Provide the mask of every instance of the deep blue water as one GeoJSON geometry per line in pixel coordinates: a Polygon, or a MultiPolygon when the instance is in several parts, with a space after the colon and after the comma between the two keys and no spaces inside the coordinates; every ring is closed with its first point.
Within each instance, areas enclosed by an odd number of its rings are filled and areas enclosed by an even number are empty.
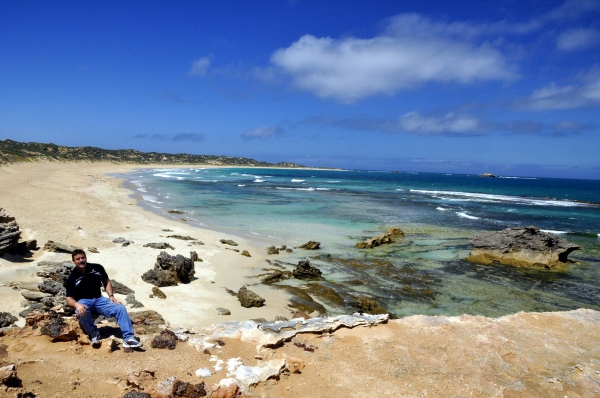
{"type": "MultiPolygon", "coordinates": [[[[352,297],[365,293],[399,316],[418,313],[455,315],[463,313],[497,316],[521,310],[534,311],[562,310],[582,307],[600,309],[600,185],[600,181],[512,177],[480,178],[475,175],[279,169],[159,169],[135,171],[124,176],[141,196],[143,202],[162,214],[171,209],[185,210],[187,219],[201,225],[253,238],[265,244],[297,246],[309,240],[322,242],[322,249],[315,253],[298,250],[284,258],[290,264],[303,257],[323,270],[326,281],[320,284],[338,293],[347,305],[333,304],[325,298],[316,298],[329,313],[348,312],[352,297]],[[500,266],[480,266],[463,261],[469,251],[469,239],[475,232],[524,225],[533,225],[579,244],[584,248],[570,256],[580,263],[560,272],[522,269],[500,266]],[[401,227],[407,236],[396,244],[368,251],[355,249],[353,244],[390,227],[401,227]]],[[[311,289],[306,283],[290,280],[280,283],[311,289]]]]}

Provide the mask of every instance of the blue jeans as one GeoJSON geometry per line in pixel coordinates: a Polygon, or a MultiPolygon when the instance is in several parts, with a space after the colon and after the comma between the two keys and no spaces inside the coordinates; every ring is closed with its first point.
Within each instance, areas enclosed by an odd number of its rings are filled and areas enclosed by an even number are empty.
{"type": "Polygon", "coordinates": [[[99,337],[99,331],[95,323],[91,313],[95,313],[109,317],[115,317],[122,332],[123,339],[126,340],[134,336],[134,330],[130,318],[123,304],[113,304],[107,297],[100,297],[95,299],[81,299],[77,301],[81,304],[87,306],[86,314],[82,317],[78,317],[80,324],[84,331],[90,338],[95,337],[99,337]]]}

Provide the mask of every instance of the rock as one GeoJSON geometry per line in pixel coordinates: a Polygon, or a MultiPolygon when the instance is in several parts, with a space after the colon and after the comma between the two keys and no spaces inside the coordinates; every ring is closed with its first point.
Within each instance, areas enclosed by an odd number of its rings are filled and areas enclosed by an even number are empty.
{"type": "Polygon", "coordinates": [[[190,259],[195,262],[202,262],[203,260],[199,258],[199,257],[197,253],[198,252],[192,251],[190,253],[190,259]]]}
{"type": "Polygon", "coordinates": [[[39,301],[46,297],[51,297],[52,295],[48,293],[39,292],[35,292],[26,290],[21,292],[21,295],[28,300],[35,301],[39,301]]]}
{"type": "Polygon", "coordinates": [[[247,308],[256,307],[260,307],[264,305],[265,300],[255,293],[249,290],[244,286],[239,289],[237,296],[240,302],[243,307],[247,308]]]}
{"type": "Polygon", "coordinates": [[[310,241],[300,246],[300,248],[307,250],[315,250],[320,248],[320,242],[312,241],[310,241]]]}
{"type": "Polygon", "coordinates": [[[88,247],[88,252],[95,253],[99,253],[98,249],[95,247],[88,247]]]}
{"type": "Polygon", "coordinates": [[[163,329],[165,324],[165,320],[160,314],[155,311],[151,310],[132,312],[129,314],[136,333],[140,335],[147,334],[160,333],[163,329]]]}
{"type": "Polygon", "coordinates": [[[174,286],[180,283],[189,283],[193,280],[195,272],[194,263],[192,260],[181,255],[171,256],[167,253],[163,251],[158,256],[154,268],[148,271],[142,275],[142,279],[146,282],[153,284],[158,287],[170,286],[174,286]]]}
{"type": "Polygon", "coordinates": [[[174,235],[170,235],[166,237],[168,238],[172,238],[182,240],[195,240],[197,239],[189,236],[174,235]]]}
{"type": "Polygon", "coordinates": [[[30,314],[33,312],[37,312],[43,310],[44,306],[43,304],[39,303],[31,303],[25,310],[21,311],[18,315],[21,317],[25,318],[30,314]]]}
{"type": "Polygon", "coordinates": [[[165,242],[160,242],[156,243],[148,243],[142,246],[144,247],[148,247],[161,250],[168,249],[174,250],[175,248],[169,244],[165,242]]]}
{"type": "Polygon", "coordinates": [[[291,253],[294,251],[290,248],[288,248],[284,251],[286,251],[286,253],[291,253]]]}
{"type": "Polygon", "coordinates": [[[17,246],[21,233],[18,225],[14,217],[8,215],[4,209],[0,208],[0,253],[7,251],[17,246]]]}
{"type": "Polygon", "coordinates": [[[152,339],[151,343],[151,347],[154,348],[163,349],[167,348],[167,349],[171,350],[175,349],[178,339],[174,332],[170,330],[165,329],[157,336],[152,339]]]}
{"type": "Polygon", "coordinates": [[[219,307],[217,310],[219,315],[231,315],[231,314],[230,310],[224,308],[219,307]]]}
{"type": "Polygon", "coordinates": [[[239,249],[226,248],[224,249],[230,250],[236,252],[240,253],[238,252],[240,252],[239,249]]]}
{"type": "Polygon", "coordinates": [[[168,213],[173,214],[184,214],[185,212],[177,210],[169,210],[168,213]]]}
{"type": "Polygon", "coordinates": [[[135,291],[123,284],[113,279],[111,279],[111,283],[113,288],[113,293],[118,294],[126,295],[135,293],[135,291]]]}
{"type": "Polygon", "coordinates": [[[389,312],[384,308],[379,305],[376,300],[366,296],[358,296],[355,302],[350,303],[351,306],[357,309],[360,313],[373,315],[386,314],[389,312]]]}
{"type": "Polygon", "coordinates": [[[135,243],[132,241],[127,240],[123,237],[118,237],[111,242],[115,243],[119,243],[122,244],[123,247],[125,247],[129,245],[135,243]]]}
{"type": "Polygon", "coordinates": [[[129,391],[129,392],[125,394],[122,398],[152,398],[152,396],[150,394],[142,392],[136,391],[129,391]]]}
{"type": "Polygon", "coordinates": [[[299,359],[291,357],[287,357],[286,360],[286,367],[290,373],[295,374],[300,374],[305,365],[303,361],[299,359]]]}
{"type": "Polygon", "coordinates": [[[15,322],[19,319],[11,314],[12,313],[7,312],[0,312],[0,328],[7,327],[15,323],[15,322]]]}
{"type": "Polygon", "coordinates": [[[70,273],[74,266],[72,262],[67,262],[61,263],[61,262],[39,261],[38,266],[44,267],[42,271],[38,271],[35,275],[45,278],[51,279],[63,285],[66,281],[70,273]]]}
{"type": "Polygon", "coordinates": [[[16,220],[15,217],[9,215],[4,208],[0,208],[0,223],[9,223],[16,220]]]}
{"type": "MultiPolygon", "coordinates": [[[[63,318],[59,317],[54,317],[49,320],[40,328],[41,334],[49,336],[52,342],[63,342],[77,340],[79,337],[79,326],[77,325],[66,323],[63,318]]],[[[77,322],[76,320],[72,320],[72,322],[77,322]]]]}
{"type": "Polygon", "coordinates": [[[22,382],[17,376],[17,370],[15,364],[11,364],[6,366],[0,367],[0,384],[1,384],[7,387],[22,387],[22,382]]]}
{"type": "Polygon", "coordinates": [[[234,398],[238,396],[239,388],[239,386],[235,383],[231,383],[231,384],[224,386],[220,386],[211,396],[211,398],[234,398]]]}
{"type": "Polygon", "coordinates": [[[292,272],[294,277],[298,279],[312,280],[316,280],[321,279],[321,272],[317,267],[311,266],[308,260],[301,260],[292,272]]]}
{"type": "Polygon", "coordinates": [[[63,285],[55,281],[51,280],[44,280],[42,283],[38,284],[38,288],[40,292],[47,293],[53,295],[58,295],[65,296],[66,294],[66,290],[63,285]]]}
{"type": "Polygon", "coordinates": [[[66,253],[71,253],[75,250],[80,248],[73,246],[64,244],[52,241],[48,240],[50,241],[47,241],[43,248],[43,250],[51,252],[66,253]]]}
{"type": "Polygon", "coordinates": [[[140,308],[144,307],[143,303],[142,303],[137,300],[136,299],[133,293],[131,293],[126,296],[125,301],[131,308],[140,308]]]}
{"type": "Polygon", "coordinates": [[[400,237],[404,236],[404,232],[399,228],[392,228],[387,231],[383,234],[376,236],[366,240],[366,241],[358,243],[354,246],[360,249],[373,248],[379,246],[383,244],[387,244],[394,243],[394,239],[400,237]]]}
{"type": "Polygon", "coordinates": [[[221,238],[220,243],[229,245],[234,246],[238,246],[238,244],[232,240],[228,240],[222,239],[221,238]]]}
{"type": "Polygon", "coordinates": [[[111,353],[119,349],[119,343],[118,341],[114,336],[110,336],[109,338],[104,341],[105,347],[106,352],[111,353]]]}
{"type": "Polygon", "coordinates": [[[271,246],[267,248],[267,252],[269,255],[272,254],[279,254],[279,249],[274,246],[271,246]]]}
{"type": "Polygon", "coordinates": [[[479,174],[478,177],[489,178],[497,178],[498,176],[494,174],[487,172],[485,173],[479,174]]]}
{"type": "Polygon", "coordinates": [[[568,255],[581,247],[570,243],[564,239],[553,234],[543,232],[532,226],[526,227],[508,228],[502,231],[477,233],[472,239],[473,248],[466,260],[477,263],[490,264],[496,262],[509,265],[531,267],[542,267],[550,269],[562,269],[568,262],[568,255]]]}
{"type": "Polygon", "coordinates": [[[264,277],[261,279],[261,283],[265,284],[269,284],[277,282],[283,279],[284,279],[284,274],[282,271],[276,270],[273,272],[268,274],[264,277]]]}
{"type": "Polygon", "coordinates": [[[158,288],[159,287],[154,286],[153,288],[152,286],[152,293],[154,297],[161,299],[166,299],[167,297],[165,293],[158,288]]]}
{"type": "Polygon", "coordinates": [[[296,311],[292,316],[292,319],[298,318],[302,318],[306,320],[309,319],[313,318],[312,317],[304,312],[300,311],[296,311]]]}
{"type": "Polygon", "coordinates": [[[246,250],[243,250],[241,254],[243,256],[247,257],[251,257],[250,253],[246,250]]]}
{"type": "Polygon", "coordinates": [[[190,243],[193,245],[203,245],[205,244],[201,241],[194,241],[190,243]]]}

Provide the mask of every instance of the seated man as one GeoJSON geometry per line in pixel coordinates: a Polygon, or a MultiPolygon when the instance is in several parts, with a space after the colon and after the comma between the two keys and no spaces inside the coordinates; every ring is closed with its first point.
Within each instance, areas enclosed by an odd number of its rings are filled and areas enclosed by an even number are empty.
{"type": "Polygon", "coordinates": [[[123,346],[127,348],[141,347],[142,345],[134,336],[133,326],[124,306],[114,298],[112,284],[103,266],[98,264],[87,263],[86,253],[82,250],[78,249],[72,252],[72,260],[75,265],[65,284],[67,304],[74,309],[81,326],[90,339],[91,344],[96,347],[100,344],[99,331],[92,316],[92,312],[109,317],[115,317],[122,331],[123,346]],[[101,295],[101,285],[103,285],[109,297],[108,299],[101,295]]]}

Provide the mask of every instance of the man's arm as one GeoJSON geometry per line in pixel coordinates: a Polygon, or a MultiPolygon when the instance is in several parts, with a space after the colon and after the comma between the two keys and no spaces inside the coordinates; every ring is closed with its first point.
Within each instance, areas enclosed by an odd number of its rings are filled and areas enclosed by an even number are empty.
{"type": "Polygon", "coordinates": [[[68,306],[76,309],[75,310],[75,311],[79,317],[81,317],[85,315],[87,311],[87,306],[83,305],[79,303],[72,297],[66,297],[66,301],[68,306]]]}
{"type": "Polygon", "coordinates": [[[109,300],[113,303],[118,304],[120,304],[115,298],[114,296],[112,284],[109,278],[103,283],[104,284],[105,290],[109,296],[109,300]]]}

